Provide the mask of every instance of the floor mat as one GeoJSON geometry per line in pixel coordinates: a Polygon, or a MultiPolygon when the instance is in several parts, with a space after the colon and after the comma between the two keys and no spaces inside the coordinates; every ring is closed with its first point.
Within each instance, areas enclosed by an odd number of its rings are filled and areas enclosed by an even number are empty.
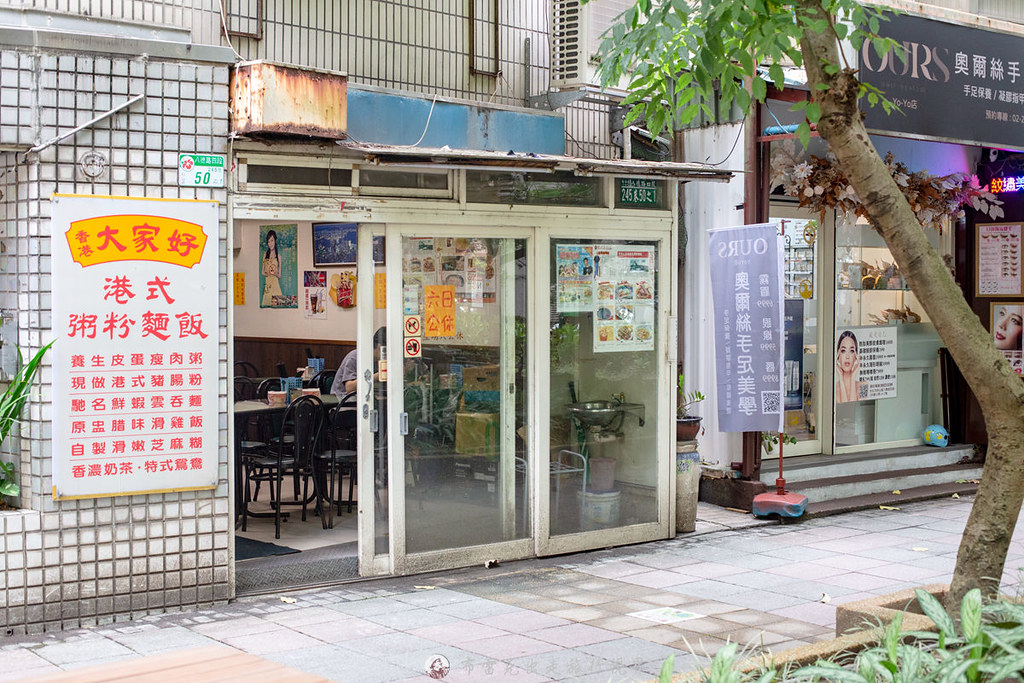
{"type": "Polygon", "coordinates": [[[288,547],[275,544],[247,538],[235,535],[235,557],[236,561],[251,559],[276,555],[285,555],[299,552],[298,550],[288,547]]]}
{"type": "Polygon", "coordinates": [[[266,557],[242,564],[236,564],[235,578],[237,594],[258,594],[280,589],[340,582],[359,579],[357,549],[357,542],[352,542],[318,548],[292,555],[280,557],[266,557]]]}

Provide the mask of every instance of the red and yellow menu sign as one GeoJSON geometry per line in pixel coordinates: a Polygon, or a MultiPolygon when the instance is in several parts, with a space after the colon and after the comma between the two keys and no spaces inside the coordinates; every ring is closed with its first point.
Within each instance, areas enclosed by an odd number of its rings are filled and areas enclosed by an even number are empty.
{"type": "Polygon", "coordinates": [[[455,337],[455,285],[424,285],[425,308],[424,325],[424,335],[429,338],[448,337],[455,337]]]}

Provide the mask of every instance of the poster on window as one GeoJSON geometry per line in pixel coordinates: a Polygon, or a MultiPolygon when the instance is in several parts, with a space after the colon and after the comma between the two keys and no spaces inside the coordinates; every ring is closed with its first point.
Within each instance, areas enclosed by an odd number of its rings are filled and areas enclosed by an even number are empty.
{"type": "Polygon", "coordinates": [[[486,303],[494,303],[496,299],[495,256],[491,240],[475,238],[456,238],[408,237],[403,239],[403,280],[406,285],[418,287],[422,290],[428,286],[443,285],[452,287],[457,301],[470,304],[471,309],[486,303]]]}
{"type": "Polygon", "coordinates": [[[1024,330],[1024,301],[1013,301],[1015,302],[997,303],[991,304],[990,319],[994,345],[1000,350],[1010,363],[1015,373],[1019,375],[1024,374],[1024,344],[1022,344],[1022,330],[1024,330]]]}
{"type": "Polygon", "coordinates": [[[593,286],[595,298],[593,309],[595,326],[594,352],[653,350],[654,346],[656,253],[654,247],[603,244],[592,247],[592,253],[595,277],[593,286]]]}
{"type": "Polygon", "coordinates": [[[835,399],[836,403],[893,398],[897,397],[897,326],[885,326],[842,328],[836,330],[836,349],[835,368],[836,374],[835,399]]]}
{"type": "Polygon", "coordinates": [[[783,252],[777,226],[773,224],[753,225],[712,230],[709,239],[709,261],[713,300],[719,430],[726,432],[762,431],[779,433],[783,428],[783,370],[784,354],[783,301],[783,252]]]}
{"type": "Polygon", "coordinates": [[[218,202],[55,195],[52,200],[53,328],[58,341],[51,350],[53,366],[53,497],[57,498],[97,497],[170,490],[190,490],[216,487],[218,479],[218,247],[218,202]]]}
{"type": "Polygon", "coordinates": [[[1010,224],[983,224],[977,226],[977,244],[976,295],[981,296],[997,297],[1002,296],[1020,296],[1022,291],[1021,255],[1022,249],[1022,223],[1010,224]]]}
{"type": "Polygon", "coordinates": [[[260,225],[260,248],[259,252],[260,270],[260,308],[298,308],[297,277],[297,224],[289,225],[260,225]]]}
{"type": "Polygon", "coordinates": [[[594,285],[595,273],[593,247],[588,245],[570,244],[557,244],[555,250],[556,294],[556,310],[561,313],[572,312],[590,312],[594,305],[594,285]]]}

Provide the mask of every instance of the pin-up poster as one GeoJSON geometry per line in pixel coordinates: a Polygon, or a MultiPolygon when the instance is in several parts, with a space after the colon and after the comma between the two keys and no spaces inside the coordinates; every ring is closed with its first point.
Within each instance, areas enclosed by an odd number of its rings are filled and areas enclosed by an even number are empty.
{"type": "Polygon", "coordinates": [[[52,200],[53,326],[57,339],[53,349],[53,477],[55,498],[111,496],[154,491],[211,488],[218,482],[218,305],[218,202],[55,195],[52,200]]]}
{"type": "Polygon", "coordinates": [[[326,300],[328,295],[327,284],[327,272],[319,269],[314,271],[304,271],[303,275],[304,289],[304,314],[306,318],[327,319],[326,300]]]}
{"type": "Polygon", "coordinates": [[[870,326],[866,327],[842,328],[836,330],[836,375],[835,398],[836,403],[892,398],[897,397],[897,328],[893,326],[870,326]]]}
{"type": "Polygon", "coordinates": [[[1022,292],[1021,254],[1022,250],[1022,224],[1017,223],[1009,224],[983,224],[977,226],[977,270],[976,293],[980,296],[1020,296],[1022,292]]]}
{"type": "Polygon", "coordinates": [[[593,307],[595,329],[594,338],[594,352],[601,352],[650,350],[654,348],[656,252],[653,246],[603,244],[590,247],[594,266],[594,280],[593,285],[595,300],[593,307]]]}
{"type": "Polygon", "coordinates": [[[297,277],[297,225],[260,225],[260,247],[259,251],[260,271],[260,308],[298,308],[297,277]]]}
{"type": "Polygon", "coordinates": [[[992,303],[990,313],[990,324],[993,336],[994,345],[1000,350],[1010,363],[1015,373],[1019,375],[1024,374],[1024,344],[1022,340],[1024,329],[1024,302],[1019,301],[1000,303],[992,303]]]}
{"type": "Polygon", "coordinates": [[[726,432],[762,431],[781,432],[783,428],[783,372],[784,354],[782,248],[777,226],[772,223],[710,230],[709,245],[709,261],[713,302],[719,430],[726,432]]]}

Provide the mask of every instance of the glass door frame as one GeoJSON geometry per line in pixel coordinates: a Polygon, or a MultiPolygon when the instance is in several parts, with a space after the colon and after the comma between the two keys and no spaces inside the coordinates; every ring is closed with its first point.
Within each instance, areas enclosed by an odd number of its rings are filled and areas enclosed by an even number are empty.
{"type": "Polygon", "coordinates": [[[545,330],[532,355],[533,376],[538,378],[531,417],[532,462],[538,465],[531,467],[534,491],[533,514],[537,556],[546,556],[669,538],[674,527],[675,463],[674,415],[675,395],[676,316],[678,271],[676,267],[677,239],[670,222],[666,220],[664,230],[646,225],[629,229],[628,239],[658,243],[658,309],[656,313],[660,333],[656,335],[656,357],[662,359],[657,375],[656,408],[647,414],[656,413],[658,429],[656,442],[657,464],[657,521],[607,529],[590,530],[551,536],[551,502],[550,449],[544,446],[550,443],[550,335],[550,295],[554,283],[549,265],[553,246],[557,241],[588,240],[615,242],[623,238],[622,225],[552,228],[538,229],[533,256],[537,285],[530,290],[537,297],[544,297],[533,309],[531,331],[545,330]]]}
{"type": "MultiPolygon", "coordinates": [[[[520,239],[526,241],[527,265],[527,321],[535,320],[537,288],[533,285],[538,270],[530,259],[534,258],[535,228],[483,226],[478,219],[467,218],[465,225],[388,224],[385,231],[386,247],[386,281],[389,373],[386,390],[389,415],[387,423],[389,485],[388,490],[389,523],[389,548],[392,573],[398,575],[469,566],[491,560],[513,560],[531,556],[535,545],[532,533],[523,538],[484,544],[413,553],[408,553],[406,547],[405,435],[401,434],[398,406],[404,408],[404,374],[402,370],[404,353],[403,306],[402,239],[407,236],[426,237],[482,237],[504,239],[520,239]],[[402,473],[401,485],[394,483],[395,473],[402,473]]],[[[537,387],[535,364],[528,361],[526,381],[527,403],[537,387]]],[[[534,355],[537,334],[532,325],[527,325],[527,357],[534,355]]],[[[528,462],[532,463],[536,458],[534,442],[528,438],[526,444],[528,462]]],[[[533,497],[532,487],[526,481],[528,508],[533,497]]],[[[501,363],[504,374],[514,361],[513,357],[501,363]]],[[[372,292],[372,279],[359,289],[372,292]]],[[[528,413],[527,428],[528,433],[532,416],[528,413]]],[[[361,359],[373,356],[360,353],[361,359]]],[[[537,528],[534,521],[528,529],[537,528]]]]}
{"type": "MultiPolygon", "coordinates": [[[[834,397],[834,363],[825,361],[833,357],[831,349],[834,342],[835,268],[835,214],[831,211],[826,213],[824,220],[819,227],[818,235],[815,241],[815,257],[817,265],[817,292],[818,306],[815,343],[818,349],[815,371],[817,385],[813,400],[817,419],[816,438],[784,445],[783,458],[833,453],[834,397]]],[[[782,219],[814,219],[818,216],[793,204],[772,201],[769,210],[769,220],[782,219]]],[[[775,448],[770,454],[762,454],[762,460],[776,460],[779,452],[775,448]]]]}

